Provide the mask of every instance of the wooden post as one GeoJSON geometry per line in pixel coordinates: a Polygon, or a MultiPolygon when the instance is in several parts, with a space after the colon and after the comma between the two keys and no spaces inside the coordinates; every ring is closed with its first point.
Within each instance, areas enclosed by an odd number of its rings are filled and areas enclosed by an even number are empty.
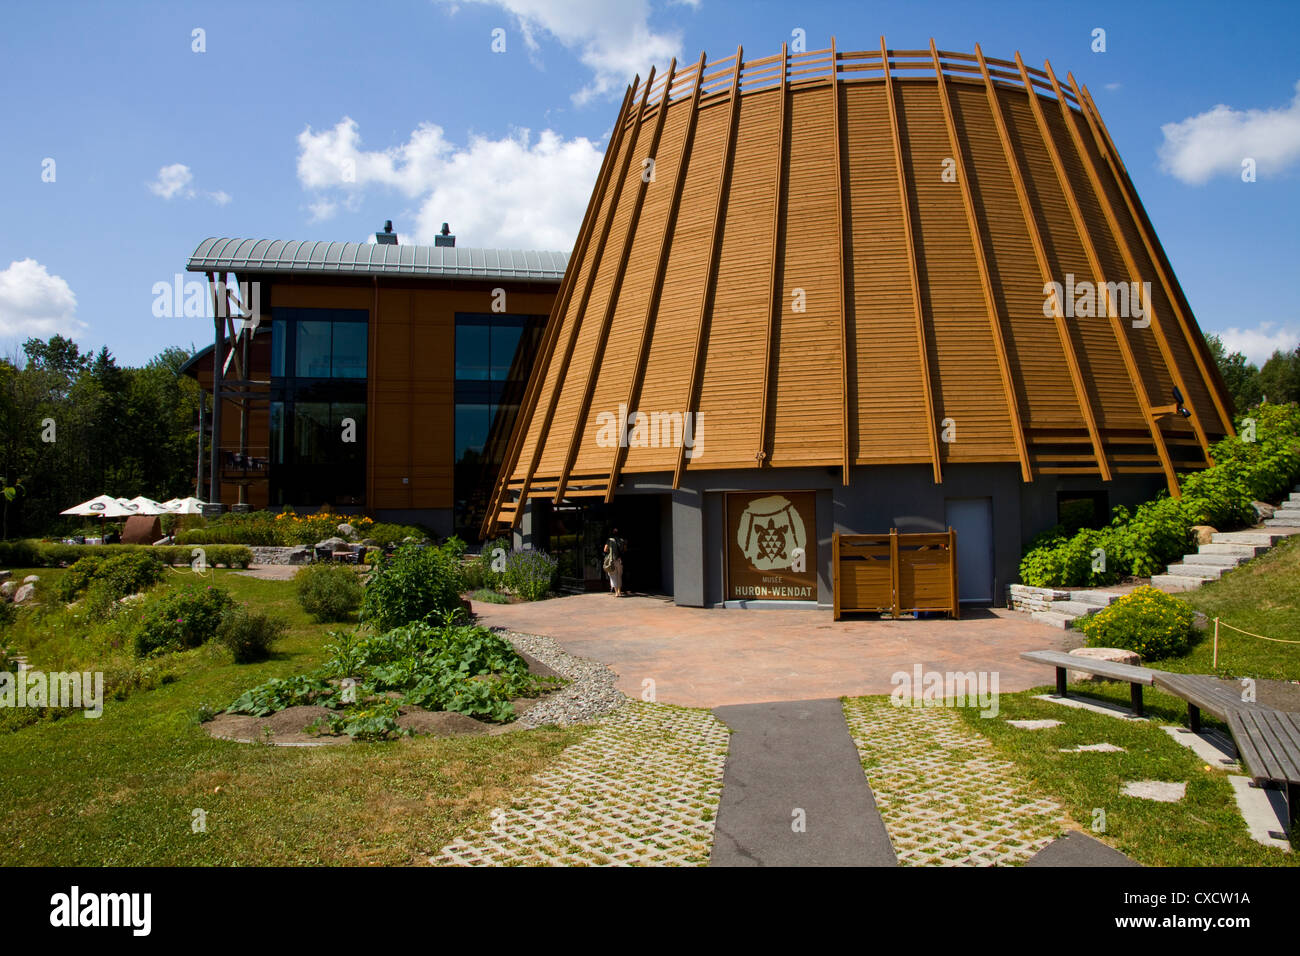
{"type": "Polygon", "coordinates": [[[838,81],[838,58],[835,39],[832,35],[830,51],[831,71],[831,91],[833,99],[833,114],[834,158],[836,170],[836,211],[837,253],[840,323],[840,375],[842,426],[841,432],[842,448],[842,486],[850,485],[851,455],[851,436],[849,394],[849,368],[848,305],[845,276],[847,270],[845,258],[843,201],[844,189],[844,176],[841,150],[842,114],[838,81]]]}
{"type": "Polygon", "coordinates": [[[899,542],[897,527],[890,530],[890,564],[891,586],[891,616],[896,622],[900,617],[900,603],[899,542]]]}
{"type": "Polygon", "coordinates": [[[949,541],[948,546],[950,568],[951,612],[953,620],[960,619],[960,608],[957,565],[956,534],[955,530],[949,525],[948,532],[949,541]]]}
{"type": "Polygon", "coordinates": [[[833,596],[833,620],[838,621],[841,617],[841,585],[840,562],[840,532],[833,532],[832,539],[832,574],[833,596]]]}
{"type": "Polygon", "coordinates": [[[783,308],[778,280],[783,274],[783,268],[779,258],[782,248],[781,240],[784,233],[784,191],[786,168],[784,156],[786,147],[786,128],[788,121],[787,73],[789,68],[787,43],[783,43],[781,75],[778,93],[780,100],[778,119],[777,153],[773,223],[771,242],[771,268],[768,293],[768,320],[759,421],[758,449],[755,458],[760,467],[768,460],[769,454],[766,441],[771,408],[769,398],[773,352],[773,341],[783,308]]]}

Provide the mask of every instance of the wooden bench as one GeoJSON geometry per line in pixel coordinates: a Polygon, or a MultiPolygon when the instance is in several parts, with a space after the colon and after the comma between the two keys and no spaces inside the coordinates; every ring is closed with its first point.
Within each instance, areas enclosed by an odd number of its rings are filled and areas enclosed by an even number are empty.
{"type": "Polygon", "coordinates": [[[1255,709],[1235,708],[1227,713],[1227,721],[1242,761],[1248,772],[1257,784],[1276,782],[1282,786],[1288,807],[1288,826],[1293,829],[1300,821],[1300,714],[1279,711],[1266,707],[1255,709]]]}
{"type": "Polygon", "coordinates": [[[1142,667],[1067,654],[1061,651],[1026,651],[1019,655],[1023,660],[1055,666],[1056,672],[1056,697],[1067,697],[1067,671],[1071,670],[1130,683],[1131,709],[1136,716],[1143,717],[1143,686],[1152,686],[1158,672],[1142,667]]]}
{"type": "Polygon", "coordinates": [[[1218,679],[1209,675],[1156,672],[1155,686],[1188,702],[1189,727],[1195,733],[1200,733],[1200,711],[1204,710],[1225,723],[1229,723],[1229,715],[1236,710],[1248,710],[1255,711],[1272,709],[1256,703],[1242,700],[1239,692],[1227,687],[1218,679]]]}

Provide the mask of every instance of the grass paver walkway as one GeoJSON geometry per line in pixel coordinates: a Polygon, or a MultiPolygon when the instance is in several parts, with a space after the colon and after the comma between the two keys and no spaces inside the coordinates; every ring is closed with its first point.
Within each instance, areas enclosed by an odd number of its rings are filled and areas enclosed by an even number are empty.
{"type": "Polygon", "coordinates": [[[1011,763],[1002,758],[988,741],[967,727],[955,711],[944,707],[896,707],[886,698],[854,698],[844,702],[845,717],[901,866],[941,865],[1018,865],[1027,861],[1066,830],[1065,813],[1057,803],[1033,789],[1011,763]]]}
{"type": "Polygon", "coordinates": [[[490,821],[445,846],[430,862],[436,865],[705,865],[708,861],[729,739],[727,728],[707,711],[634,701],[601,720],[583,741],[565,751],[550,768],[534,777],[531,787],[511,804],[491,811],[490,821]]]}

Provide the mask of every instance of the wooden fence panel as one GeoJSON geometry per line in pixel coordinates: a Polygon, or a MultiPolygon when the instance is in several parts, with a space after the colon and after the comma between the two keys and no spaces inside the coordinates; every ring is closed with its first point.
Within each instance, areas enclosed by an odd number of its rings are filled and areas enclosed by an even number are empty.
{"type": "Polygon", "coordinates": [[[896,620],[902,613],[943,611],[955,619],[960,618],[955,554],[956,534],[950,527],[947,532],[935,533],[901,534],[894,528],[889,534],[833,535],[833,618],[838,621],[843,613],[866,612],[889,612],[896,620]]]}

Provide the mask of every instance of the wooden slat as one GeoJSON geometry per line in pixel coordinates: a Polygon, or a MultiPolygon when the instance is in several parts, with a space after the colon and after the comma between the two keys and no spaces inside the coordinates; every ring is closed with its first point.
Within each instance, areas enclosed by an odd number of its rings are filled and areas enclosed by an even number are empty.
{"type": "MultiPolygon", "coordinates": [[[[519,511],[515,517],[515,526],[519,522],[528,493],[530,481],[538,465],[560,395],[597,269],[612,222],[621,189],[616,187],[597,245],[592,267],[589,271],[571,335],[567,342],[547,405],[547,410],[539,425],[532,456],[519,496],[519,511]]],[[[614,180],[615,161],[624,138],[626,126],[621,115],[606,156],[609,160],[606,179],[599,184],[588,211],[590,228],[594,232],[595,222],[608,190],[609,183],[614,180]]],[[[547,368],[533,372],[538,384],[533,403],[539,398],[549,366],[549,361],[567,316],[568,296],[572,293],[573,284],[563,292],[564,303],[558,302],[551,318],[556,327],[547,354],[547,368]]],[[[572,272],[575,285],[592,232],[588,232],[580,247],[574,247],[565,276],[572,272]]],[[[617,180],[621,188],[633,150],[640,117],[644,112],[647,98],[643,95],[637,114],[638,122],[617,180]]],[[[624,112],[630,107],[635,80],[624,99],[624,112]]]]}
{"type": "Polygon", "coordinates": [[[779,278],[782,272],[780,254],[782,237],[784,233],[786,165],[784,157],[786,149],[789,92],[787,84],[788,46],[782,43],[782,66],[779,91],[780,103],[778,130],[773,226],[771,240],[771,266],[768,292],[766,340],[764,353],[763,382],[760,403],[758,447],[755,457],[761,467],[771,458],[767,438],[771,415],[770,395],[774,337],[783,307],[780,292],[779,278]]]}
{"type": "MultiPolygon", "coordinates": [[[[665,218],[651,289],[642,322],[642,329],[635,362],[624,408],[631,410],[637,407],[648,358],[649,349],[671,248],[671,240],[686,178],[696,124],[701,87],[698,79],[703,73],[705,55],[702,51],[696,73],[697,81],[693,89],[691,100],[687,107],[690,111],[675,174],[669,209],[665,218]]],[[[605,498],[606,503],[611,501],[627,451],[622,442],[617,442],[615,448],[605,498]]]]}
{"type": "Polygon", "coordinates": [[[1043,113],[1038,96],[1033,90],[1018,51],[1015,58],[1022,71],[1025,88],[1039,131],[1049,155],[1097,286],[1098,307],[1107,315],[1135,395],[1162,462],[1171,496],[1180,496],[1177,478],[1163,437],[1151,411],[1151,406],[1129,345],[1105,295],[1105,277],[1098,254],[1081,211],[1074,189],[1043,113]]]}
{"type": "Polygon", "coordinates": [[[830,55],[833,107],[833,124],[834,158],[836,174],[836,257],[839,293],[841,422],[842,460],[842,484],[847,487],[850,483],[851,449],[849,390],[848,308],[846,282],[843,199],[844,191],[844,173],[841,152],[841,140],[843,119],[836,71],[838,63],[835,36],[831,37],[830,55]]]}
{"type": "MultiPolygon", "coordinates": [[[[558,504],[564,497],[570,471],[574,464],[587,419],[603,356],[627,267],[649,183],[645,176],[641,175],[611,288],[609,292],[591,357],[588,362],[585,385],[576,412],[561,471],[560,482],[553,499],[558,504]]],[[[653,160],[656,155],[668,109],[660,109],[657,115],[646,155],[653,160]]],[[[676,59],[672,58],[666,78],[670,84],[676,66],[676,59]]],[[[653,88],[649,82],[646,89],[653,88]]]]}
{"type": "MultiPolygon", "coordinates": [[[[1063,120],[1070,134],[1107,223],[1113,235],[1131,281],[1141,289],[1141,274],[1104,187],[1102,180],[1063,96],[1060,84],[1048,60],[1045,65],[1061,106],[1063,120]]],[[[1207,461],[1209,460],[1209,443],[1195,408],[1191,407],[1191,393],[1186,385],[1165,335],[1153,301],[1147,301],[1146,306],[1150,327],[1156,338],[1158,349],[1174,384],[1188,402],[1193,428],[1207,461]]]]}
{"type": "Polygon", "coordinates": [[[918,273],[914,232],[911,218],[910,195],[903,159],[893,78],[890,71],[890,62],[885,37],[881,35],[881,50],[890,126],[898,180],[902,220],[907,248],[922,386],[926,401],[926,421],[931,450],[933,475],[936,484],[943,482],[939,451],[936,415],[929,366],[929,351],[927,345],[918,273]]]}
{"type": "MultiPolygon", "coordinates": [[[[502,498],[509,483],[513,483],[513,473],[533,418],[537,401],[544,384],[557,337],[562,327],[570,299],[600,206],[603,202],[615,159],[622,126],[621,120],[631,101],[632,88],[629,84],[621,105],[615,134],[601,164],[592,197],[584,215],[574,247],[537,353],[539,357],[530,376],[510,440],[505,451],[481,531],[485,539],[494,532],[494,514],[503,507],[502,498]]],[[[523,499],[521,494],[516,512],[523,513],[523,499]]],[[[527,487],[526,479],[520,487],[527,487]]]]}
{"type": "MultiPolygon", "coordinates": [[[[739,97],[739,83],[742,66],[743,48],[738,46],[729,97],[726,139],[719,175],[703,285],[701,291],[697,329],[692,362],[692,369],[685,405],[685,414],[696,414],[707,331],[708,312],[716,278],[715,271],[721,246],[724,203],[728,185],[732,158],[735,148],[737,109],[739,97]]],[[[677,461],[674,471],[673,488],[678,489],[685,464],[685,442],[679,447],[677,461]]]]}
{"type": "MultiPolygon", "coordinates": [[[[1039,269],[1045,285],[1053,280],[1044,242],[1035,216],[1031,207],[1019,158],[1012,146],[998,94],[990,76],[981,48],[976,44],[976,56],[982,71],[989,103],[1017,196],[1018,201],[1039,269]]],[[[1064,316],[1062,305],[1058,300],[1056,304],[1054,321],[1080,411],[1086,426],[1098,468],[1104,480],[1111,481],[1111,475],[1103,450],[1095,414],[1089,399],[1079,363],[1064,316]]]]}
{"type": "MultiPolygon", "coordinates": [[[[1192,330],[1193,324],[1180,305],[1181,297],[1174,287],[1175,280],[1165,268],[1163,250],[1157,249],[1157,242],[1149,226],[1149,222],[1135,189],[1091,97],[1086,90],[1080,90],[1079,96],[1083,110],[1100,151],[1110,166],[1130,214],[1141,237],[1149,259],[1156,270],[1164,291],[1177,320],[1183,337],[1199,371],[1227,435],[1235,435],[1234,425],[1218,386],[1218,371],[1216,366],[1212,371],[1196,334],[1192,330]]],[[[1080,89],[1072,74],[1066,74],[1074,89],[1080,89]]],[[[1190,401],[1190,396],[1184,388],[1184,394],[1190,401]]]]}
{"type": "Polygon", "coordinates": [[[957,132],[945,79],[939,64],[939,55],[931,38],[930,47],[936,71],[938,95],[957,169],[963,204],[982,287],[1009,419],[1022,470],[1022,479],[1026,482],[1033,481],[1033,476],[1020,412],[1002,330],[1002,318],[997,307],[977,213],[969,181],[970,170],[957,132]]]}

